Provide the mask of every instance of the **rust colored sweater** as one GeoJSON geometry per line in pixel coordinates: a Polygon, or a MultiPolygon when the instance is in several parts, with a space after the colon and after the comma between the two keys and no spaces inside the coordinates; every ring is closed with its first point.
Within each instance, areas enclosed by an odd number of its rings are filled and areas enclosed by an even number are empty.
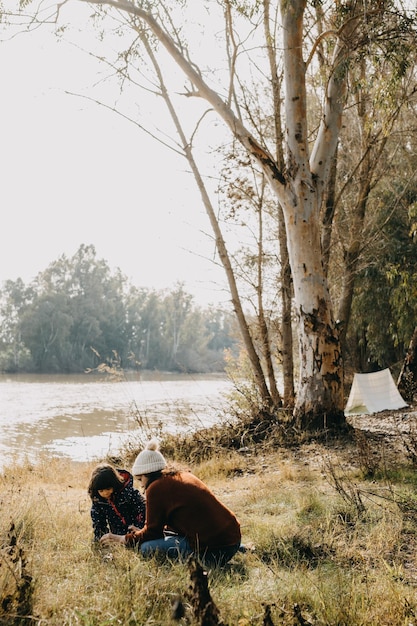
{"type": "Polygon", "coordinates": [[[172,474],[164,474],[148,485],[146,492],[146,520],[143,529],[126,534],[127,545],[138,545],[147,541],[163,538],[163,530],[169,529],[181,536],[186,537],[193,548],[216,548],[240,544],[241,536],[240,525],[236,517],[226,506],[222,504],[203,482],[189,472],[179,472],[172,474]]]}

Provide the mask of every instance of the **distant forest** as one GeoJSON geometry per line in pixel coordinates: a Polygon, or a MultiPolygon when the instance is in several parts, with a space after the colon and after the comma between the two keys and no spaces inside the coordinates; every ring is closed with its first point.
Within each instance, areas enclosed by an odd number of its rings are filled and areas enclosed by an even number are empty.
{"type": "Polygon", "coordinates": [[[215,308],[202,309],[194,304],[192,295],[186,293],[181,283],[176,284],[172,290],[160,292],[133,286],[119,270],[112,272],[105,260],[97,258],[94,245],[82,245],[72,258],[63,255],[26,286],[21,279],[5,281],[0,291],[0,371],[10,373],[24,372],[41,373],[76,373],[106,365],[116,364],[124,370],[139,369],[187,372],[216,372],[224,370],[224,351],[236,347],[238,342],[233,313],[215,308]]]}

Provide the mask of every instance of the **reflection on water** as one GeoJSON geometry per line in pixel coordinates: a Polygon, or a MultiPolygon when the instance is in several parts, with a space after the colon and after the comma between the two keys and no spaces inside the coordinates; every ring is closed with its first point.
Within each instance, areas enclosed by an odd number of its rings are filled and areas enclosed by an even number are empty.
{"type": "Polygon", "coordinates": [[[219,421],[222,415],[222,408],[226,403],[224,394],[231,389],[231,382],[220,376],[154,374],[144,373],[120,382],[89,375],[21,376],[0,376],[0,440],[1,466],[12,458],[32,458],[41,452],[67,456],[75,460],[92,460],[116,452],[126,439],[140,433],[148,426],[154,431],[160,426],[164,432],[177,432],[181,430],[190,430],[219,421]]]}

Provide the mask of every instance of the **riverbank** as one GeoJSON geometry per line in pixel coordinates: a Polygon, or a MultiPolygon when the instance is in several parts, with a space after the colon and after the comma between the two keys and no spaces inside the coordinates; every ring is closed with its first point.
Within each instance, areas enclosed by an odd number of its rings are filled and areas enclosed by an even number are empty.
{"type": "MultiPolygon", "coordinates": [[[[313,624],[317,626],[340,624],[363,626],[416,624],[417,565],[416,561],[417,477],[411,459],[404,457],[402,465],[388,463],[382,446],[369,439],[369,448],[360,438],[323,443],[312,442],[290,449],[269,450],[261,445],[239,451],[222,452],[189,467],[236,513],[242,524],[243,542],[255,549],[237,555],[226,569],[208,572],[209,589],[224,625],[239,626],[313,624]]],[[[1,604],[0,623],[63,626],[78,624],[93,626],[116,624],[169,626],[175,624],[198,624],[189,595],[190,575],[187,565],[144,561],[135,552],[118,547],[108,551],[92,548],[87,485],[93,464],[41,457],[33,464],[6,468],[0,477],[2,506],[0,514],[1,554],[0,580],[1,604]]]]}

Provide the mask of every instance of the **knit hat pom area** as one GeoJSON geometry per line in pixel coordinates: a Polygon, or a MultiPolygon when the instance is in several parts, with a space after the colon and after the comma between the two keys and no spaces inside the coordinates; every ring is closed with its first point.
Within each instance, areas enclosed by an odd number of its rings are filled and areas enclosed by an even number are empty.
{"type": "Polygon", "coordinates": [[[158,451],[159,449],[159,443],[157,439],[155,438],[154,438],[150,440],[145,447],[146,450],[158,451]]]}
{"type": "Polygon", "coordinates": [[[159,471],[165,468],[167,464],[165,459],[159,451],[159,444],[156,438],[152,438],[147,444],[145,448],[137,457],[132,468],[132,474],[136,476],[148,474],[159,471]]]}

